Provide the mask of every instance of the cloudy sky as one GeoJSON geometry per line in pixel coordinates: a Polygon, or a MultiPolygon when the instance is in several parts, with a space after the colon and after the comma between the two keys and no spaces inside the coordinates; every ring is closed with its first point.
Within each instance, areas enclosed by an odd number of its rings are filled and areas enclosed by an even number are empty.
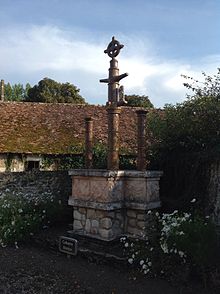
{"type": "Polygon", "coordinates": [[[184,81],[180,74],[186,74],[200,79],[202,70],[210,74],[215,74],[220,66],[220,0],[93,0],[0,0],[0,78],[11,83],[35,84],[45,76],[61,82],[70,82],[80,88],[80,92],[91,104],[105,104],[107,97],[107,85],[99,83],[99,79],[107,77],[110,59],[104,52],[113,35],[125,46],[118,57],[120,73],[128,72],[129,76],[121,82],[124,84],[126,94],[148,95],[155,106],[161,107],[166,103],[176,103],[185,99],[186,90],[182,85],[184,81]]]}

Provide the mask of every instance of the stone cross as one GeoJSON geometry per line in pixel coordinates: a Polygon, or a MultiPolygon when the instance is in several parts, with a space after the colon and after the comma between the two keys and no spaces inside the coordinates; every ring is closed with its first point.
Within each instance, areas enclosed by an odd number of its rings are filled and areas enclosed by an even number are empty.
{"type": "Polygon", "coordinates": [[[128,72],[120,75],[119,74],[118,62],[115,57],[120,53],[120,50],[125,46],[121,44],[113,36],[111,41],[108,46],[106,50],[104,50],[104,53],[107,53],[109,57],[111,57],[109,72],[109,77],[106,79],[101,79],[100,82],[104,83],[108,83],[108,100],[107,105],[118,106],[120,106],[126,103],[125,98],[124,100],[123,86],[120,86],[119,83],[120,80],[128,76],[128,72]]]}

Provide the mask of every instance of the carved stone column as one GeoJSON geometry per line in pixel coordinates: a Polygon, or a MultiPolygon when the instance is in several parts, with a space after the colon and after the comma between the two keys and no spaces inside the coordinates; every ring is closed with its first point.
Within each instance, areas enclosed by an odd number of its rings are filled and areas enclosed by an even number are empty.
{"type": "Polygon", "coordinates": [[[112,106],[107,108],[108,116],[108,162],[107,167],[108,165],[108,170],[118,170],[119,168],[119,117],[121,112],[121,108],[112,106]]]}
{"type": "Polygon", "coordinates": [[[0,101],[4,101],[4,80],[1,80],[0,88],[0,92],[1,96],[0,97],[0,101]]]}
{"type": "Polygon", "coordinates": [[[93,156],[92,152],[93,144],[93,120],[91,117],[87,117],[86,119],[85,117],[85,168],[89,169],[92,168],[93,162],[93,156]]]}
{"type": "Polygon", "coordinates": [[[143,110],[138,110],[137,112],[136,110],[138,122],[137,141],[138,148],[137,161],[137,170],[141,171],[145,171],[146,169],[146,117],[147,111],[143,110]]]}

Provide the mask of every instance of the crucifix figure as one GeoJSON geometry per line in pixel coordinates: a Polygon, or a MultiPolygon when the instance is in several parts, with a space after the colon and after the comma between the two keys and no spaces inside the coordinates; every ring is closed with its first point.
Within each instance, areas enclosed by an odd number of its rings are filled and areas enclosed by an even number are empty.
{"type": "Polygon", "coordinates": [[[124,93],[123,88],[124,87],[119,85],[119,81],[124,78],[128,76],[128,72],[120,75],[119,74],[118,62],[115,57],[120,53],[120,50],[125,46],[121,44],[113,37],[112,36],[112,40],[109,44],[106,50],[104,50],[104,53],[107,53],[109,57],[111,57],[109,72],[109,77],[106,79],[101,79],[100,82],[104,83],[108,83],[108,100],[107,105],[118,106],[124,105],[126,102],[124,98],[124,93]]]}

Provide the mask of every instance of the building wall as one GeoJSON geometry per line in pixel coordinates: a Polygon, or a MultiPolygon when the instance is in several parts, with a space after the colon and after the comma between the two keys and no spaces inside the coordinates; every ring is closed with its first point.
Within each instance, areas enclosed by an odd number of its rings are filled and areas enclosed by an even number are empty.
{"type": "Polygon", "coordinates": [[[44,171],[50,171],[57,170],[57,166],[54,164],[50,164],[52,165],[46,167],[42,165],[42,156],[40,155],[29,155],[5,153],[6,154],[0,154],[0,172],[23,172],[28,170],[28,163],[40,163],[38,164],[37,165],[37,170],[44,171]]]}

